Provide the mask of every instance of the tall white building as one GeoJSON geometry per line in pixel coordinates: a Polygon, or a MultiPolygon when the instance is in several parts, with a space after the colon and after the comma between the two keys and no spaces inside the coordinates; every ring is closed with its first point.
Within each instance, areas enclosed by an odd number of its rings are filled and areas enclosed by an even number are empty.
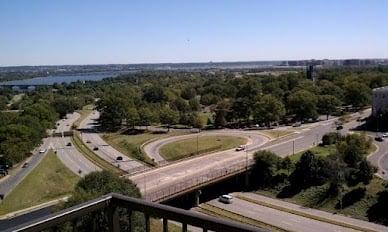
{"type": "Polygon", "coordinates": [[[373,95],[372,110],[372,114],[373,116],[377,116],[377,115],[385,110],[388,110],[388,86],[384,86],[386,87],[382,87],[373,89],[373,95]]]}

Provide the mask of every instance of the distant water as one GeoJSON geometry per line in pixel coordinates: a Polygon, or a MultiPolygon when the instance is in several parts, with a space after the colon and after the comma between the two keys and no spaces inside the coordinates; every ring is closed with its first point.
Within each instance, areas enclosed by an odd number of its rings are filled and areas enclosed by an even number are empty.
{"type": "Polygon", "coordinates": [[[95,72],[91,73],[84,73],[65,75],[55,75],[44,77],[38,77],[29,79],[9,81],[4,82],[0,82],[0,85],[52,85],[56,83],[60,84],[61,83],[69,83],[79,81],[97,81],[110,77],[116,77],[121,74],[125,73],[129,73],[127,72],[95,72]]]}

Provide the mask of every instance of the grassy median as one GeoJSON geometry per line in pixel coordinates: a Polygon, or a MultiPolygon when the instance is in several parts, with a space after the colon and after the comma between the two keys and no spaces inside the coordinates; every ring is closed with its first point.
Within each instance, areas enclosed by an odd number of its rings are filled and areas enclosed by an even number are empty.
{"type": "Polygon", "coordinates": [[[246,143],[246,139],[245,138],[230,136],[198,136],[198,137],[186,139],[170,143],[165,145],[160,148],[160,153],[166,160],[171,161],[177,160],[191,156],[203,154],[230,149],[246,143]]]}
{"type": "Polygon", "coordinates": [[[165,138],[165,137],[181,135],[185,134],[184,132],[174,131],[175,132],[163,133],[153,133],[147,132],[138,134],[130,135],[114,133],[108,133],[103,135],[102,138],[110,145],[117,150],[131,158],[139,160],[147,163],[154,166],[154,163],[143,151],[141,147],[144,143],[158,139],[165,138]]]}
{"type": "Polygon", "coordinates": [[[80,110],[76,111],[80,114],[80,118],[77,119],[74,123],[75,124],[73,124],[75,128],[78,128],[79,127],[81,122],[93,111],[94,107],[94,105],[87,105],[83,107],[82,110],[80,110]]]}
{"type": "Polygon", "coordinates": [[[38,165],[35,169],[31,171],[19,185],[10,193],[6,197],[0,204],[0,214],[3,215],[15,211],[30,207],[52,200],[62,197],[71,193],[75,185],[79,179],[79,177],[66,168],[51,149],[46,156],[38,165]]]}
{"type": "Polygon", "coordinates": [[[113,173],[120,175],[125,174],[125,172],[109,163],[96,154],[88,147],[84,144],[79,136],[78,132],[76,132],[72,138],[72,141],[77,150],[82,153],[85,157],[97,166],[104,170],[107,170],[113,173]]]}

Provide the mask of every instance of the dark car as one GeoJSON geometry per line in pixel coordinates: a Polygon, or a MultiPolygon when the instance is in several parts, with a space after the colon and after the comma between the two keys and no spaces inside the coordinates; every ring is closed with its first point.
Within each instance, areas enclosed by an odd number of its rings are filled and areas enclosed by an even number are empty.
{"type": "Polygon", "coordinates": [[[27,168],[29,165],[29,163],[27,162],[23,164],[22,167],[23,168],[27,168]]]}
{"type": "Polygon", "coordinates": [[[71,142],[70,142],[66,144],[68,145],[66,146],[72,146],[71,142]]]}
{"type": "Polygon", "coordinates": [[[123,159],[123,157],[121,156],[117,156],[116,159],[118,161],[122,161],[123,159]]]}
{"type": "Polygon", "coordinates": [[[342,127],[344,126],[340,125],[338,126],[337,126],[336,130],[342,130],[344,128],[342,127]]]}
{"type": "Polygon", "coordinates": [[[375,141],[382,142],[384,141],[384,138],[380,136],[376,137],[375,136],[375,141]]]}
{"type": "Polygon", "coordinates": [[[98,147],[94,147],[93,150],[96,151],[100,149],[98,147]]]}

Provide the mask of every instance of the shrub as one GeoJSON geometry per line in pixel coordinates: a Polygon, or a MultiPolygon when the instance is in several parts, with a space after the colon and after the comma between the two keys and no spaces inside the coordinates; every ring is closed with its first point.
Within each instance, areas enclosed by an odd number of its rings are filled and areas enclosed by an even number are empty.
{"type": "Polygon", "coordinates": [[[354,189],[343,196],[341,202],[342,200],[342,206],[340,202],[337,203],[336,206],[337,209],[342,209],[354,204],[356,202],[364,198],[366,190],[365,187],[361,187],[354,189]]]}

